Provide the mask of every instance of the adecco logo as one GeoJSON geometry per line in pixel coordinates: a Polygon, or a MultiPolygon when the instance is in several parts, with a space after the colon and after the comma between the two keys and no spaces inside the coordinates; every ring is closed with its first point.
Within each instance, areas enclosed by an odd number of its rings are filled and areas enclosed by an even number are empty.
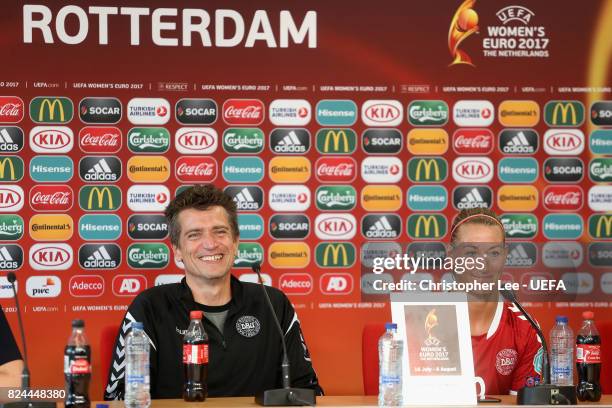
{"type": "Polygon", "coordinates": [[[276,239],[302,239],[307,237],[310,232],[310,220],[306,215],[300,214],[276,214],[271,217],[269,223],[269,231],[271,236],[276,239]]]}
{"type": "Polygon", "coordinates": [[[316,119],[319,124],[323,126],[351,126],[357,122],[357,105],[352,100],[320,100],[316,106],[316,119]]]}
{"type": "Polygon", "coordinates": [[[74,171],[74,165],[72,159],[67,156],[35,156],[30,160],[29,169],[30,176],[34,182],[51,182],[58,183],[67,182],[72,179],[74,171]]]}
{"type": "Polygon", "coordinates": [[[540,117],[540,110],[539,105],[536,101],[522,100],[508,100],[501,103],[498,108],[499,122],[506,127],[531,127],[538,124],[540,117]]]}
{"type": "Polygon", "coordinates": [[[362,121],[368,126],[397,126],[402,122],[403,116],[403,108],[401,103],[396,100],[367,100],[362,106],[361,111],[362,121]]]}
{"type": "Polygon", "coordinates": [[[268,166],[270,179],[275,183],[305,183],[311,178],[311,162],[305,157],[284,157],[280,156],[271,159],[268,166]]]}
{"type": "Polygon", "coordinates": [[[24,192],[22,188],[17,185],[3,184],[5,185],[0,185],[0,212],[4,212],[13,213],[17,212],[23,208],[24,202],[24,192]]]}
{"type": "Polygon", "coordinates": [[[543,247],[542,254],[542,260],[545,266],[549,268],[576,268],[581,266],[584,258],[583,246],[576,242],[546,242],[543,247]]]}
{"type": "Polygon", "coordinates": [[[264,230],[264,223],[263,219],[260,215],[256,214],[238,214],[238,224],[240,236],[240,240],[257,240],[263,236],[264,230]]]}
{"type": "Polygon", "coordinates": [[[13,214],[0,214],[0,240],[5,241],[17,241],[23,237],[24,229],[24,220],[19,215],[13,214]]]}
{"type": "Polygon", "coordinates": [[[64,124],[69,122],[72,120],[74,112],[74,107],[72,101],[66,97],[42,96],[33,98],[30,102],[29,109],[30,117],[34,123],[57,123],[64,124]]]}
{"type": "Polygon", "coordinates": [[[322,240],[350,240],[356,235],[357,229],[357,223],[355,217],[350,214],[328,214],[322,213],[317,216],[314,223],[315,225],[315,235],[322,240]]]}
{"type": "Polygon", "coordinates": [[[407,143],[408,151],[414,155],[432,155],[439,156],[444,154],[447,152],[449,145],[449,138],[447,132],[443,129],[425,129],[417,128],[409,131],[407,136],[408,140],[407,143]]]}
{"type": "Polygon", "coordinates": [[[89,97],[81,100],[79,104],[79,114],[81,122],[92,124],[114,124],[120,122],[122,115],[122,105],[118,98],[99,98],[89,97]]]}
{"type": "Polygon", "coordinates": [[[462,127],[487,127],[493,123],[495,110],[493,105],[490,101],[482,100],[459,100],[453,107],[453,119],[456,125],[462,127]]]}
{"type": "Polygon", "coordinates": [[[589,208],[593,211],[604,212],[608,212],[612,211],[612,185],[601,185],[599,186],[595,186],[590,188],[588,195],[588,200],[589,208]]]}
{"type": "Polygon", "coordinates": [[[352,293],[354,286],[354,281],[352,275],[348,273],[326,273],[320,276],[319,283],[319,287],[322,294],[329,295],[346,295],[352,293]]]}
{"type": "Polygon", "coordinates": [[[83,186],[79,192],[79,204],[81,208],[86,211],[115,211],[121,207],[122,203],[122,195],[121,191],[117,186],[111,185],[97,185],[95,186],[83,186]]]}
{"type": "Polygon", "coordinates": [[[311,293],[313,289],[313,279],[311,275],[306,273],[287,273],[280,276],[279,281],[279,287],[285,294],[292,295],[306,295],[311,293]]]}
{"type": "Polygon", "coordinates": [[[49,298],[58,297],[61,292],[61,279],[56,276],[30,276],[26,282],[26,291],[29,297],[36,298],[49,298]]]}
{"type": "Polygon", "coordinates": [[[504,183],[531,183],[537,180],[539,171],[538,170],[538,164],[537,160],[533,158],[513,157],[508,157],[501,159],[498,163],[498,178],[504,183]]]}
{"type": "Polygon", "coordinates": [[[85,126],[79,132],[79,148],[85,153],[116,153],[122,148],[122,132],[116,127],[103,127],[85,126]]]}
{"type": "Polygon", "coordinates": [[[227,153],[234,154],[251,154],[263,152],[265,138],[263,132],[258,128],[229,128],[224,131],[223,136],[223,148],[227,153]]]}
{"type": "Polygon", "coordinates": [[[311,193],[307,186],[301,185],[274,185],[269,191],[268,201],[271,209],[274,211],[279,211],[298,212],[305,211],[310,207],[311,201],[311,193]]]}
{"type": "Polygon", "coordinates": [[[581,159],[571,157],[573,158],[550,158],[546,159],[543,165],[544,169],[544,177],[548,182],[567,183],[571,183],[581,181],[584,175],[584,165],[581,159]]]}
{"type": "Polygon", "coordinates": [[[371,185],[364,187],[361,193],[361,206],[367,211],[395,211],[399,210],[402,204],[402,191],[397,185],[371,185]]]}
{"type": "Polygon", "coordinates": [[[218,149],[218,136],[216,131],[212,128],[205,128],[185,127],[177,130],[175,134],[175,147],[178,152],[184,154],[212,154],[218,149]]]}
{"type": "Polygon", "coordinates": [[[133,98],[128,103],[128,119],[132,124],[139,125],[161,125],[166,124],[169,120],[171,115],[170,104],[166,99],[160,98],[133,98]]]}
{"type": "Polygon", "coordinates": [[[366,157],[361,164],[361,178],[367,183],[396,183],[402,178],[403,172],[403,165],[400,159],[393,157],[366,157]]]}
{"type": "MultiPolygon", "coordinates": [[[[612,155],[612,129],[598,129],[593,131],[590,135],[589,140],[589,148],[593,154],[612,155]]],[[[2,138],[0,138],[0,150],[2,150],[2,138]]],[[[0,128],[0,134],[2,134],[2,128],[0,128]]]]}
{"type": "Polygon", "coordinates": [[[5,153],[16,153],[22,150],[24,146],[24,134],[22,129],[18,127],[14,126],[5,126],[0,128],[0,152],[5,153]]]}
{"type": "Polygon", "coordinates": [[[69,127],[61,126],[51,127],[53,126],[36,126],[29,132],[29,144],[32,150],[36,153],[49,153],[58,154],[67,153],[71,151],[74,145],[74,136],[73,132],[69,127]]]}
{"type": "Polygon", "coordinates": [[[127,227],[128,236],[132,239],[139,240],[161,240],[166,238],[168,234],[168,224],[164,215],[160,214],[133,214],[128,218],[127,227]]]}
{"type": "Polygon", "coordinates": [[[394,154],[398,153],[402,150],[403,142],[403,138],[401,132],[396,129],[366,129],[362,135],[362,147],[365,152],[369,154],[394,154]]]}
{"type": "Polygon", "coordinates": [[[499,135],[499,150],[505,154],[526,154],[530,155],[536,153],[539,147],[539,137],[537,132],[532,129],[503,129],[499,135]]]}
{"type": "Polygon", "coordinates": [[[310,248],[307,243],[299,242],[274,242],[269,246],[268,253],[268,263],[274,268],[306,268],[310,263],[310,248]]]}
{"type": "Polygon", "coordinates": [[[529,214],[516,214],[508,213],[502,215],[500,218],[505,231],[506,238],[533,238],[537,234],[538,228],[538,221],[535,215],[529,214]]]}
{"type": "Polygon", "coordinates": [[[23,100],[19,97],[15,96],[0,96],[0,123],[18,123],[23,119],[24,115],[24,104],[23,100]]]}
{"type": "Polygon", "coordinates": [[[74,201],[74,194],[70,186],[64,185],[36,185],[29,191],[30,205],[34,211],[66,212],[72,208],[74,201]]]}
{"type": "Polygon", "coordinates": [[[566,288],[564,293],[583,295],[588,294],[593,292],[594,286],[594,280],[593,276],[589,273],[585,272],[567,272],[562,275],[561,279],[565,284],[566,288]]]}
{"type": "Polygon", "coordinates": [[[265,108],[263,102],[257,99],[229,99],[224,102],[222,109],[223,111],[223,119],[227,125],[233,125],[244,126],[249,125],[258,125],[263,122],[265,114],[265,108]]]}
{"type": "Polygon", "coordinates": [[[35,270],[67,270],[72,266],[73,262],[74,254],[71,246],[64,243],[57,243],[53,244],[35,244],[30,247],[29,254],[29,266],[35,270]]]}
{"type": "Polygon", "coordinates": [[[316,135],[316,147],[318,152],[322,154],[351,154],[356,150],[357,142],[356,134],[352,129],[346,128],[328,128],[324,129],[320,129],[316,135]]]}
{"type": "Polygon", "coordinates": [[[542,223],[544,236],[548,239],[552,240],[557,239],[564,239],[575,240],[581,237],[584,229],[583,221],[581,216],[576,214],[549,214],[544,217],[542,223]]]}
{"type": "Polygon", "coordinates": [[[170,197],[170,193],[167,187],[163,185],[132,185],[127,192],[127,204],[131,211],[138,212],[163,212],[168,204],[170,197]]]}
{"type": "Polygon", "coordinates": [[[427,185],[417,185],[409,188],[407,192],[407,204],[408,208],[414,211],[442,211],[448,206],[448,192],[443,186],[427,185]]]}
{"type": "Polygon", "coordinates": [[[94,240],[113,241],[119,238],[122,231],[122,222],[118,215],[110,214],[89,214],[82,216],[79,220],[79,236],[85,240],[94,240]]]}
{"type": "Polygon", "coordinates": [[[70,278],[69,285],[69,291],[72,297],[99,297],[104,293],[105,287],[105,283],[103,277],[99,275],[75,275],[70,278]]]}
{"type": "MultiPolygon", "coordinates": [[[[37,241],[67,241],[72,237],[74,225],[71,216],[67,214],[36,214],[29,220],[29,234],[31,238],[37,241]]],[[[1,230],[0,232],[0,236],[2,236],[1,230]]],[[[0,228],[3,226],[0,223],[0,228]]]]}
{"type": "Polygon", "coordinates": [[[538,205],[539,192],[534,186],[522,185],[511,186],[509,185],[504,185],[499,188],[497,194],[497,202],[500,209],[507,212],[518,211],[530,212],[536,209],[538,205]]]}
{"type": "Polygon", "coordinates": [[[312,113],[311,105],[307,100],[299,99],[278,99],[271,102],[269,109],[269,118],[271,123],[276,126],[305,126],[310,122],[312,113]]]}
{"type": "Polygon", "coordinates": [[[493,133],[488,129],[470,129],[467,128],[463,129],[457,129],[453,135],[453,148],[456,153],[462,155],[483,155],[488,154],[492,151],[494,143],[493,142],[493,133]]]}
{"type": "Polygon", "coordinates": [[[577,129],[550,129],[545,132],[543,142],[545,152],[550,155],[578,155],[583,152],[585,145],[585,138],[583,132],[577,129]]]}
{"type": "Polygon", "coordinates": [[[117,275],[113,277],[112,284],[112,290],[115,296],[124,297],[133,297],[143,290],[147,288],[147,281],[144,275],[117,275]]]}
{"type": "Polygon", "coordinates": [[[493,179],[494,167],[492,160],[487,157],[460,157],[455,159],[452,166],[453,178],[457,183],[468,183],[472,182],[481,183],[488,183],[493,179]]]}
{"type": "Polygon", "coordinates": [[[357,165],[355,159],[348,157],[344,157],[340,156],[336,157],[331,156],[329,157],[322,157],[317,160],[315,164],[316,173],[316,177],[320,182],[327,183],[349,183],[355,180],[357,172],[357,165]]]}
{"type": "Polygon", "coordinates": [[[547,210],[556,211],[578,211],[583,207],[584,201],[584,193],[581,187],[575,186],[547,186],[544,190],[543,194],[544,198],[544,206],[547,210]]]}
{"type": "Polygon", "coordinates": [[[178,180],[185,183],[209,183],[217,178],[218,166],[216,159],[206,156],[188,156],[186,157],[180,157],[175,163],[175,175],[178,180]]]}

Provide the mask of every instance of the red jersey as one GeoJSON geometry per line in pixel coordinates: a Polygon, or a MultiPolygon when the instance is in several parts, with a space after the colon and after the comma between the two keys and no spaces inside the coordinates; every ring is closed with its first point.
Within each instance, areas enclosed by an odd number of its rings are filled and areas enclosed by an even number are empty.
{"type": "Polygon", "coordinates": [[[541,342],[534,329],[516,307],[509,303],[499,302],[489,330],[486,334],[471,337],[475,371],[475,375],[480,377],[485,381],[487,395],[515,394],[521,388],[539,383],[541,375],[542,351],[541,342]]]}

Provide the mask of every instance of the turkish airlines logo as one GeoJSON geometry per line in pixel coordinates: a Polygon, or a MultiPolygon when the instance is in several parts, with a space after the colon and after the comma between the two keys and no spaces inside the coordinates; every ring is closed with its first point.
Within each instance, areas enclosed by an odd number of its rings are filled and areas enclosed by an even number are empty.
{"type": "Polygon", "coordinates": [[[269,116],[271,123],[277,126],[304,126],[310,123],[312,111],[310,103],[306,100],[300,99],[279,99],[274,101],[270,104],[269,111],[269,116]]]}
{"type": "Polygon", "coordinates": [[[262,123],[264,119],[264,105],[262,101],[255,99],[229,99],[223,103],[223,120],[229,125],[258,125],[262,123]]]}
{"type": "Polygon", "coordinates": [[[14,96],[0,96],[0,123],[15,123],[19,122],[23,119],[24,115],[24,103],[22,99],[18,97],[14,96]]]}
{"type": "Polygon", "coordinates": [[[575,186],[549,186],[544,191],[544,205],[546,209],[555,211],[559,210],[576,211],[582,209],[584,202],[584,194],[582,188],[575,186]]]}
{"type": "Polygon", "coordinates": [[[205,156],[195,156],[191,157],[180,157],[175,163],[175,173],[178,180],[188,183],[206,183],[211,182],[217,178],[217,162],[214,158],[205,156]]]}
{"type": "Polygon", "coordinates": [[[305,295],[311,293],[314,285],[312,275],[305,273],[287,273],[280,276],[279,281],[279,288],[285,293],[289,295],[305,295]]]}
{"type": "Polygon", "coordinates": [[[55,276],[30,276],[26,282],[26,291],[29,297],[36,298],[49,298],[58,297],[61,292],[61,281],[59,277],[55,276]]]}
{"type": "Polygon", "coordinates": [[[74,275],[69,282],[69,292],[74,297],[100,297],[104,292],[105,286],[104,279],[98,275],[74,275]]]}
{"type": "Polygon", "coordinates": [[[170,118],[170,104],[166,99],[160,98],[133,98],[128,103],[128,119],[132,124],[141,125],[162,125],[168,122],[170,118]]]}
{"type": "Polygon", "coordinates": [[[393,157],[368,157],[361,162],[361,176],[364,181],[368,183],[395,183],[401,180],[403,172],[403,165],[400,159],[393,157]]]}
{"type": "Polygon", "coordinates": [[[163,212],[168,204],[170,197],[170,193],[167,187],[163,185],[133,185],[128,189],[127,196],[127,202],[130,209],[135,212],[163,212]]]}
{"type": "Polygon", "coordinates": [[[175,134],[175,144],[177,152],[184,154],[212,154],[217,150],[218,144],[218,134],[213,128],[205,128],[185,127],[179,129],[175,134]]]}
{"type": "Polygon", "coordinates": [[[16,212],[22,209],[24,204],[24,193],[23,189],[19,186],[15,185],[0,185],[0,212],[16,212]]]}
{"type": "Polygon", "coordinates": [[[578,155],[583,152],[585,145],[585,138],[583,132],[577,129],[550,129],[544,133],[544,149],[547,154],[552,155],[578,155]]]}
{"type": "Polygon", "coordinates": [[[345,183],[354,181],[356,177],[356,171],[357,165],[354,159],[349,157],[320,157],[315,164],[317,178],[320,182],[341,183],[345,183]]]}
{"type": "Polygon", "coordinates": [[[305,211],[310,207],[311,201],[311,193],[307,186],[301,185],[274,185],[269,191],[269,204],[272,210],[277,211],[287,211],[298,212],[305,211]]]}
{"type": "Polygon", "coordinates": [[[147,282],[146,278],[142,275],[116,275],[112,281],[112,288],[113,292],[116,296],[123,297],[133,297],[143,290],[147,288],[147,282]]]}
{"type": "Polygon", "coordinates": [[[328,295],[345,295],[349,294],[353,291],[354,281],[352,275],[348,273],[326,273],[321,276],[319,281],[320,289],[321,293],[328,295]]]}
{"type": "Polygon", "coordinates": [[[472,182],[487,183],[493,179],[493,164],[492,160],[486,157],[458,157],[453,163],[453,176],[454,180],[460,183],[468,183],[472,182]]]}
{"type": "Polygon", "coordinates": [[[462,127],[486,127],[492,124],[494,117],[494,108],[491,102],[483,100],[461,100],[456,103],[453,108],[453,117],[456,125],[462,127]]]}
{"type": "Polygon", "coordinates": [[[453,133],[453,148],[457,154],[476,155],[481,155],[490,153],[493,148],[493,133],[488,129],[459,129],[453,133]]]}
{"type": "Polygon", "coordinates": [[[30,248],[29,257],[29,263],[32,268],[36,270],[67,270],[73,265],[73,251],[70,245],[62,243],[56,243],[54,244],[35,244],[30,248]]]}
{"type": "Polygon", "coordinates": [[[396,126],[400,124],[403,118],[403,110],[402,105],[399,101],[393,100],[367,100],[362,106],[362,121],[368,126],[396,126]]]}
{"type": "Polygon", "coordinates": [[[357,227],[357,223],[355,217],[350,214],[328,214],[324,213],[318,215],[315,220],[315,233],[318,238],[322,240],[347,240],[351,239],[356,235],[357,227]]]}
{"type": "Polygon", "coordinates": [[[114,153],[120,150],[122,146],[122,133],[117,127],[98,127],[88,126],[83,128],[79,132],[79,145],[82,151],[86,153],[114,153]]]}
{"type": "Polygon", "coordinates": [[[30,199],[30,204],[33,210],[39,211],[66,212],[72,208],[74,201],[74,194],[72,188],[66,185],[37,185],[32,188],[29,195],[30,199]]]}
{"type": "Polygon", "coordinates": [[[69,127],[61,126],[36,126],[29,132],[30,146],[35,153],[67,153],[71,151],[74,145],[74,135],[72,131],[69,127]]]}

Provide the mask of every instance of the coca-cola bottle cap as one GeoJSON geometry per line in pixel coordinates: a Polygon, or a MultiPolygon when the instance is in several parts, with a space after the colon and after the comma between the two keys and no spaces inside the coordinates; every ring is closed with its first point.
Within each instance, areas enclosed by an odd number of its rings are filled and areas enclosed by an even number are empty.
{"type": "Polygon", "coordinates": [[[582,313],[582,317],[586,320],[593,320],[594,318],[594,312],[590,311],[585,311],[582,313]]]}
{"type": "Polygon", "coordinates": [[[194,311],[190,311],[190,319],[192,320],[196,319],[201,320],[203,316],[203,312],[198,310],[194,311]]]}

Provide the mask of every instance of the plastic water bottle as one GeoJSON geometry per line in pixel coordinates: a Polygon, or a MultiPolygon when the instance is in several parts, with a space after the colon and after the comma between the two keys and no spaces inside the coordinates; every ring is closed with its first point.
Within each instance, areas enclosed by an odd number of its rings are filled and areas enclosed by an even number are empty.
{"type": "Polygon", "coordinates": [[[551,382],[554,385],[573,385],[574,335],[571,329],[568,325],[568,318],[565,316],[557,316],[556,321],[556,325],[552,328],[550,333],[551,353],[551,369],[552,373],[551,382]]]}
{"type": "Polygon", "coordinates": [[[386,331],[380,338],[378,347],[379,353],[379,406],[402,406],[402,364],[403,342],[397,334],[397,325],[394,323],[386,323],[385,327],[386,331]]]}
{"type": "Polygon", "coordinates": [[[131,329],[126,338],[126,373],[124,403],[127,408],[148,408],[151,402],[150,391],[150,374],[149,357],[150,347],[148,338],[143,329],[143,323],[139,322],[132,322],[131,329]]]}

